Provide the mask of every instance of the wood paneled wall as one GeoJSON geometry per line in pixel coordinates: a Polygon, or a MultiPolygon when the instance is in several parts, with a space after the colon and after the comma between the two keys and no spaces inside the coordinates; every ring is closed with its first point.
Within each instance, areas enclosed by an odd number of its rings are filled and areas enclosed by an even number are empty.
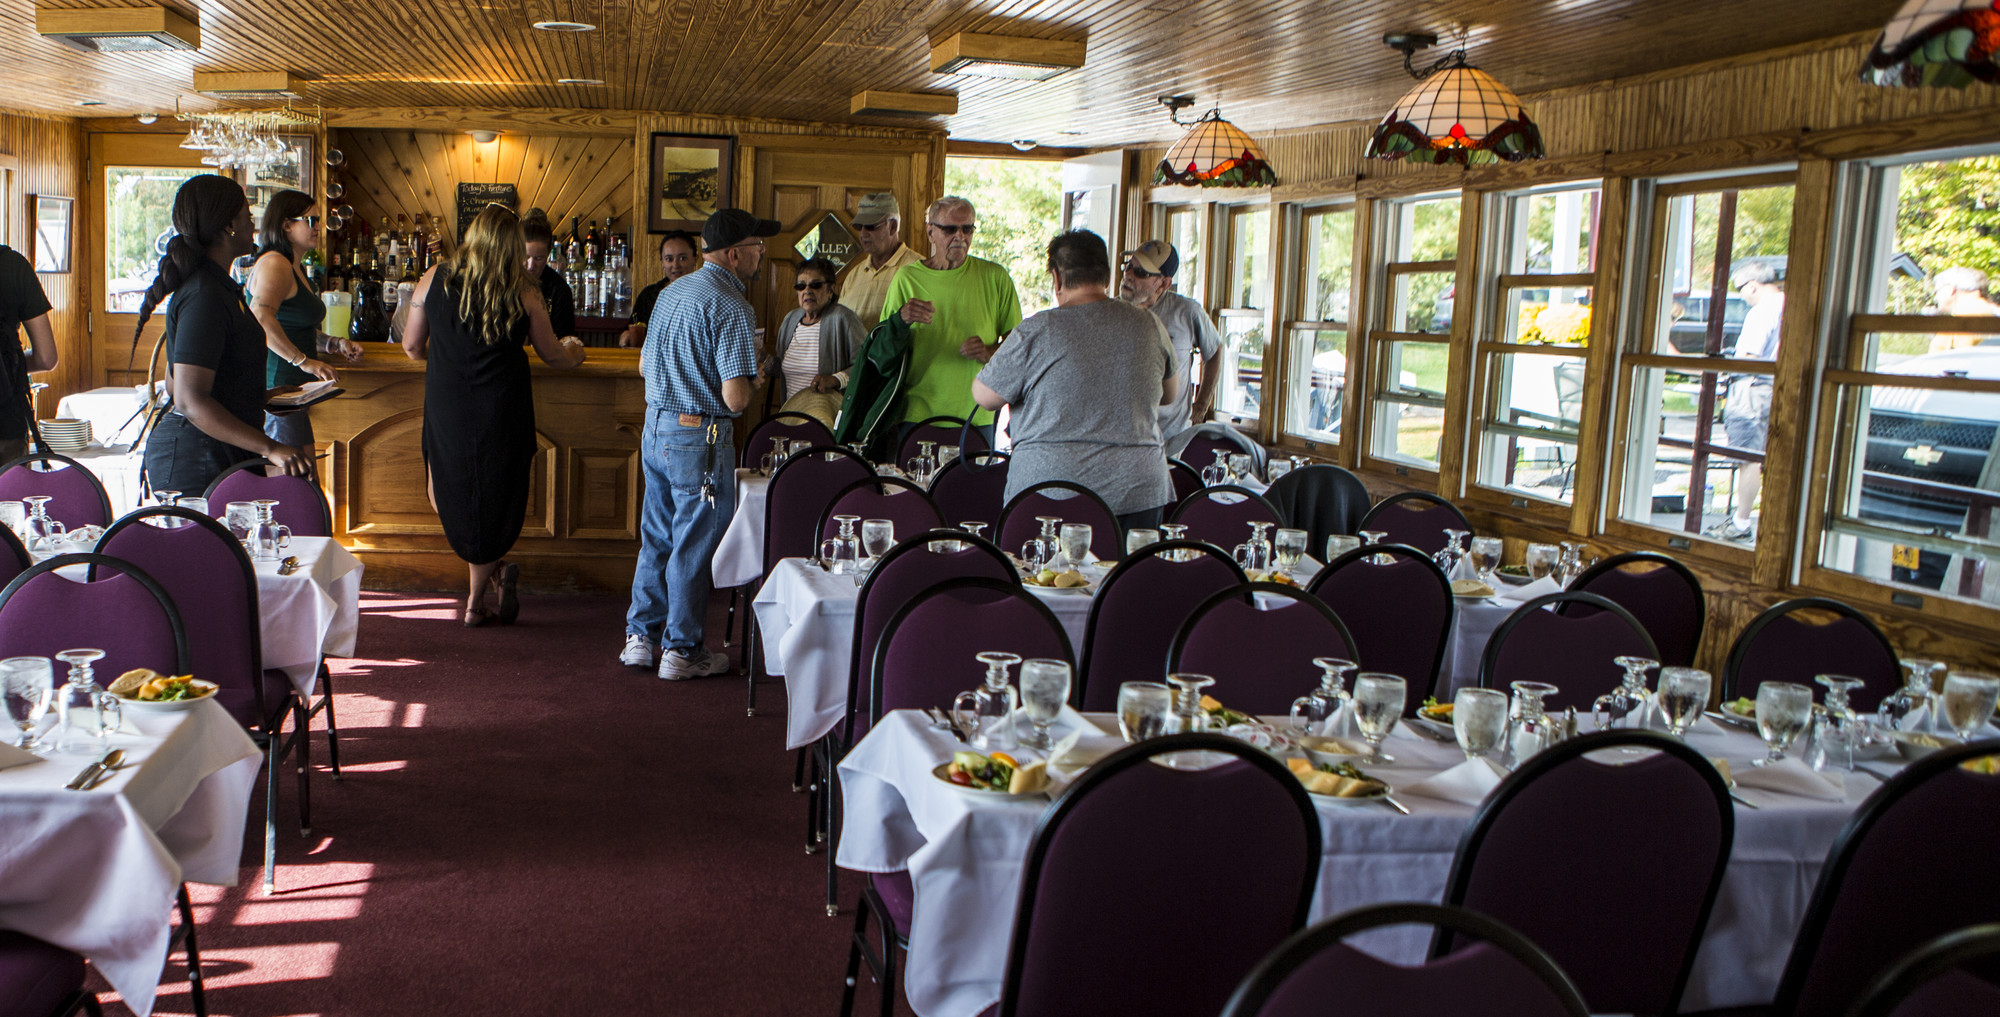
{"type": "Polygon", "coordinates": [[[93,219],[85,201],[83,135],[76,122],[0,113],[0,154],[11,157],[16,172],[9,207],[10,234],[0,240],[26,254],[32,218],[26,195],[43,194],[74,198],[72,229],[71,273],[36,275],[52,306],[50,318],[60,353],[57,369],[35,379],[50,384],[37,405],[41,417],[53,416],[60,396],[92,387],[93,367],[87,334],[84,296],[89,247],[87,230],[93,228],[93,219]]]}
{"type": "Polygon", "coordinates": [[[564,136],[504,132],[494,142],[478,143],[465,133],[425,130],[336,129],[330,132],[331,144],[343,152],[347,162],[332,175],[347,187],[343,200],[374,225],[386,214],[393,222],[399,213],[413,220],[420,211],[455,225],[458,183],[515,183],[523,212],[535,206],[544,209],[560,235],[566,235],[570,217],[611,222],[615,231],[630,232],[634,194],[634,144],[630,136],[564,136]]]}

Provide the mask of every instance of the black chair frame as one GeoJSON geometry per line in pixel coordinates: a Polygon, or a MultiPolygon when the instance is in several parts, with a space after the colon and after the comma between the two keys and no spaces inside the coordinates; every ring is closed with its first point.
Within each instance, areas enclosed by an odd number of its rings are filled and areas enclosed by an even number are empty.
{"type": "Polygon", "coordinates": [[[1968,961],[2000,956],[2000,922],[1967,927],[1941,936],[1916,949],[1889,968],[1861,998],[1849,1013],[1849,1017],[1890,1017],[1899,1006],[1925,984],[1968,961]]]}
{"type": "MultiPolygon", "coordinates": [[[[1473,860],[1506,806],[1538,777],[1585,754],[1606,749],[1635,748],[1658,750],[1684,761],[1700,775],[1712,793],[1720,827],[1717,856],[1699,908],[1693,933],[1686,947],[1663,1013],[1676,1013],[1730,859],[1734,830],[1734,804],[1728,787],[1712,761],[1679,740],[1654,731],[1616,730],[1579,735],[1541,752],[1518,766],[1482,803],[1459,841],[1443,900],[1447,906],[1462,907],[1472,878],[1473,860]]],[[[1453,951],[1453,933],[1441,928],[1434,935],[1428,956],[1435,960],[1453,951]]]]}
{"type": "Polygon", "coordinates": [[[936,508],[925,488],[906,478],[880,475],[859,479],[844,486],[835,493],[817,523],[816,533],[824,534],[833,515],[833,508],[846,494],[865,487],[872,486],[882,489],[895,488],[914,493],[936,508]]]}
{"type": "Polygon", "coordinates": [[[1216,545],[1203,541],[1185,540],[1161,541],[1147,546],[1129,555],[1110,571],[1100,582],[1097,595],[1093,597],[1086,621],[1085,638],[1077,671],[1077,680],[1073,685],[1070,700],[1072,708],[1081,709],[1093,654],[1098,619],[1104,592],[1135,563],[1171,552],[1188,551],[1212,557],[1226,564],[1234,574],[1239,585],[1248,581],[1230,553],[1216,545]]]}
{"type": "MultiPolygon", "coordinates": [[[[997,539],[1002,535],[1007,520],[1022,501],[1032,495],[1048,490],[1068,491],[1089,499],[1117,526],[1118,515],[1112,512],[1103,498],[1094,491],[1082,485],[1067,481],[1051,480],[1037,483],[1025,488],[1004,503],[999,519],[994,522],[994,532],[997,539]]],[[[1123,534],[1122,529],[1117,538],[1122,542],[1123,534]]]]}
{"type": "Polygon", "coordinates": [[[1488,642],[1482,655],[1477,682],[1480,688],[1492,688],[1491,675],[1507,639],[1518,625],[1531,616],[1529,612],[1557,604],[1557,614],[1568,617],[1562,608],[1570,604],[1579,604],[1614,613],[1630,626],[1645,644],[1647,657],[1658,659],[1658,650],[1649,633],[1628,610],[1606,598],[1595,594],[1564,591],[1535,598],[1519,607],[1500,624],[1488,642]]]}
{"type": "Polygon", "coordinates": [[[1815,609],[1828,611],[1860,623],[1881,643],[1891,660],[1899,659],[1894,646],[1873,620],[1855,608],[1841,601],[1822,597],[1803,597],[1786,600],[1773,605],[1754,618],[1736,638],[1726,659],[1721,677],[1722,697],[1726,700],[1738,697],[1737,682],[1743,660],[1758,634],[1779,618],[1799,610],[1815,609]]]}
{"type": "Polygon", "coordinates": [[[1196,606],[1174,637],[1168,656],[1168,672],[1178,671],[1186,643],[1194,629],[1210,610],[1223,602],[1234,600],[1250,603],[1259,592],[1285,597],[1316,611],[1332,623],[1351,653],[1357,650],[1351,633],[1345,624],[1330,607],[1308,592],[1297,587],[1269,582],[1246,582],[1237,586],[1219,591],[1196,606]]]}
{"type": "Polygon", "coordinates": [[[833,444],[833,433],[822,422],[808,414],[795,411],[778,411],[768,415],[745,435],[744,445],[739,455],[738,468],[750,468],[760,461],[765,450],[756,449],[757,432],[766,425],[774,422],[816,425],[822,433],[813,436],[823,444],[833,444]]]}
{"type": "Polygon", "coordinates": [[[1256,1017],[1278,988],[1298,969],[1326,949],[1352,936],[1378,928],[1407,924],[1429,925],[1495,945],[1534,972],[1560,1000],[1572,1017],[1586,1017],[1590,1011],[1573,983],[1547,953],[1520,933],[1494,919],[1466,908],[1412,901],[1357,908],[1299,932],[1278,947],[1247,976],[1227,1005],[1221,1017],[1256,1017]]]}
{"type": "MultiPolygon", "coordinates": [[[[758,677],[761,655],[754,610],[744,610],[744,645],[742,653],[742,666],[747,682],[746,716],[755,716],[758,677]]],[[[876,476],[873,466],[866,458],[843,446],[829,444],[813,446],[779,466],[770,479],[768,491],[775,494],[780,481],[793,466],[808,456],[826,453],[838,454],[861,464],[871,479],[876,476]]],[[[772,500],[766,495],[763,543],[760,549],[763,565],[759,585],[768,578],[777,561],[773,554],[774,533],[771,524],[772,500]]],[[[816,549],[819,540],[815,534],[813,542],[816,549]]]]}
{"type": "Polygon", "coordinates": [[[1462,510],[1449,500],[1433,493],[1420,491],[1406,491],[1389,496],[1376,503],[1363,516],[1356,530],[1374,529],[1373,522],[1380,513],[1389,507],[1406,502],[1423,502],[1448,509],[1457,516],[1461,528],[1476,535],[1477,531],[1465,517],[1462,510]]]}
{"type": "Polygon", "coordinates": [[[1260,504],[1270,515],[1278,527],[1288,527],[1290,524],[1286,514],[1262,495],[1238,485],[1218,485],[1197,490],[1178,502],[1166,522],[1177,524],[1189,506],[1197,500],[1219,493],[1235,494],[1260,504]]]}
{"type": "Polygon", "coordinates": [[[23,571],[34,563],[32,555],[24,544],[9,526],[0,526],[0,553],[11,553],[23,571]]]}
{"type": "Polygon", "coordinates": [[[1065,821],[1092,790],[1135,766],[1147,765],[1154,756],[1190,751],[1222,752],[1267,773],[1283,787],[1296,804],[1307,838],[1308,875],[1302,882],[1291,925],[1295,930],[1304,926],[1315,894],[1323,845],[1319,816],[1302,784],[1272,756],[1226,735],[1203,733],[1162,736],[1124,747],[1090,768],[1043,813],[1031,841],[1010,941],[998,1017],[1015,1017],[1025,952],[1032,921],[1036,893],[1053,839],[1065,821]]]}
{"type": "Polygon", "coordinates": [[[1167,461],[1170,474],[1184,472],[1193,478],[1196,489],[1203,487],[1200,471],[1180,458],[1169,456],[1167,461]]]}
{"type": "Polygon", "coordinates": [[[0,465],[0,475],[21,465],[60,463],[67,468],[80,471],[80,475],[89,479],[96,494],[103,518],[108,521],[115,519],[106,492],[94,473],[77,460],[61,454],[49,451],[40,451],[21,456],[0,465]]]}
{"type": "MultiPolygon", "coordinates": [[[[1695,592],[1698,609],[1696,629],[1698,644],[1700,634],[1706,631],[1707,608],[1705,591],[1698,577],[1683,563],[1672,556],[1650,551],[1633,551],[1614,555],[1601,560],[1587,569],[1568,585],[1567,589],[1588,593],[1587,585],[1592,579],[1628,564],[1651,563],[1670,569],[1680,575],[1695,592]]],[[[1568,615],[1570,606],[1566,604],[1558,608],[1558,613],[1568,615]]]]}
{"type": "Polygon", "coordinates": [[[1172,458],[1180,458],[1180,454],[1198,437],[1211,437],[1234,445],[1240,453],[1252,456],[1255,472],[1261,480],[1264,476],[1270,450],[1265,447],[1253,436],[1230,424],[1217,420],[1191,424],[1183,433],[1188,436],[1187,442],[1177,442],[1179,435],[1163,436],[1163,446],[1179,445],[1172,458]]]}
{"type": "MultiPolygon", "coordinates": [[[[914,435],[919,429],[929,426],[936,426],[960,432],[961,441],[940,444],[956,444],[960,449],[960,459],[964,458],[967,454],[962,441],[967,418],[948,415],[935,415],[908,425],[902,432],[906,435],[914,435]]],[[[907,439],[899,439],[895,453],[899,458],[898,466],[902,465],[900,459],[904,455],[907,439]]],[[[991,442],[985,442],[983,436],[981,441],[990,446],[991,442]]],[[[974,455],[985,450],[974,450],[974,455]]]]}
{"type": "MultiPolygon", "coordinates": [[[[329,535],[334,533],[332,513],[323,491],[319,486],[316,469],[310,466],[305,478],[316,495],[315,503],[325,532],[329,535]]],[[[216,476],[201,495],[206,498],[221,485],[224,479],[236,473],[254,469],[260,470],[273,465],[269,460],[259,457],[234,464],[216,476]]]]}
{"type": "Polygon", "coordinates": [[[1447,608],[1445,621],[1434,658],[1424,679],[1424,697],[1435,695],[1437,681],[1450,641],[1450,633],[1456,618],[1457,601],[1451,592],[1450,581],[1431,555],[1409,545],[1397,544],[1381,544],[1356,548],[1327,563],[1305,588],[1317,598],[1319,589],[1337,572],[1373,555],[1385,555],[1416,560],[1428,566],[1427,573],[1433,576],[1444,593],[1447,608]]]}
{"type": "Polygon", "coordinates": [[[988,451],[975,452],[968,456],[963,454],[940,467],[931,479],[931,487],[935,488],[939,478],[949,471],[963,468],[976,472],[1012,458],[1010,451],[988,451]]]}
{"type": "Polygon", "coordinates": [[[86,576],[94,582],[99,566],[130,576],[159,601],[166,611],[176,643],[176,665],[180,674],[189,673],[190,659],[186,636],[180,612],[169,594],[149,575],[135,564],[113,556],[92,552],[79,552],[50,557],[24,571],[0,590],[0,606],[4,606],[16,591],[36,576],[76,565],[86,565],[86,576]]]}

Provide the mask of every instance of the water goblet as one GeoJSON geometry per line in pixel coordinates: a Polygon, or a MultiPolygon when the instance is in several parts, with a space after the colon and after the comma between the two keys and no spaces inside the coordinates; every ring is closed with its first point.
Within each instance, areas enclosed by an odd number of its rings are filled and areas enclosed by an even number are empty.
{"type": "Polygon", "coordinates": [[[1072,677],[1071,665],[1063,661],[1051,659],[1032,659],[1022,662],[1020,676],[1020,692],[1025,714],[1032,726],[1032,733],[1021,741],[1026,747],[1047,751],[1052,745],[1048,730],[1059,715],[1068,698],[1072,677]]]}
{"type": "Polygon", "coordinates": [[[1239,485],[1254,479],[1255,473],[1255,464],[1252,456],[1242,453],[1235,453],[1228,456],[1226,462],[1228,473],[1228,482],[1239,485]]]}
{"type": "Polygon", "coordinates": [[[102,649],[80,648],[57,653],[56,659],[68,665],[68,681],[56,692],[55,701],[59,718],[57,751],[70,751],[75,745],[74,740],[82,734],[82,719],[78,711],[86,711],[94,716],[96,727],[94,733],[100,742],[106,741],[122,722],[122,712],[116,698],[94,683],[93,663],[106,655],[102,649]]]}
{"type": "Polygon", "coordinates": [[[950,716],[976,748],[990,750],[1012,745],[1013,717],[1018,704],[1016,689],[1009,685],[1009,668],[1023,660],[1019,655],[997,651],[986,651],[975,654],[975,659],[986,666],[984,684],[976,690],[960,693],[954,700],[950,716]]]}
{"type": "Polygon", "coordinates": [[[1165,684],[1150,682],[1125,682],[1120,685],[1117,701],[1120,732],[1129,744],[1160,736],[1165,731],[1172,706],[1172,691],[1165,684]]]}
{"type": "Polygon", "coordinates": [[[961,450],[959,446],[947,444],[938,448],[935,462],[936,466],[934,472],[939,471],[960,458],[961,450]]]}
{"type": "Polygon", "coordinates": [[[1135,527],[1127,532],[1125,542],[1125,552],[1128,557],[1161,540],[1161,533],[1159,529],[1144,527],[1135,527]]]}
{"type": "Polygon", "coordinates": [[[1686,734],[1697,723],[1708,703],[1712,684],[1712,676],[1707,672],[1687,667],[1669,667],[1661,669],[1658,684],[1657,704],[1670,734],[1683,740],[1686,734]]]}
{"type": "Polygon", "coordinates": [[[1071,523],[1062,523],[1059,530],[1059,542],[1065,566],[1073,569],[1080,567],[1090,555],[1093,535],[1092,528],[1089,524],[1071,523]]]}
{"type": "Polygon", "coordinates": [[[1324,733],[1325,725],[1352,696],[1344,688],[1345,674],[1359,669],[1358,665],[1348,660],[1328,657],[1316,657],[1312,662],[1323,671],[1318,688],[1294,701],[1290,713],[1292,728],[1300,735],[1324,733]]]}
{"type": "Polygon", "coordinates": [[[1584,553],[1587,549],[1587,544],[1574,541],[1563,541],[1560,546],[1561,550],[1555,570],[1557,582],[1566,587],[1580,575],[1586,566],[1584,553]]]}
{"type": "Polygon", "coordinates": [[[183,493],[177,490],[161,489],[155,489],[154,494],[155,505],[164,506],[175,506],[183,493]]]}
{"type": "Polygon", "coordinates": [[[1492,585],[1504,551],[1504,543],[1502,538],[1481,536],[1472,538],[1470,545],[1470,554],[1472,563],[1482,581],[1492,585]]]}
{"type": "Polygon", "coordinates": [[[1292,460],[1285,458],[1271,458],[1266,465],[1266,478],[1269,483],[1274,484],[1283,476],[1296,468],[1292,460]]]}
{"type": "MultiPolygon", "coordinates": [[[[1904,685],[1884,698],[1878,707],[1877,716],[1879,725],[1887,731],[1898,731],[1906,718],[1922,707],[1935,707],[1936,687],[1935,675],[1945,669],[1943,663],[1923,658],[1904,658],[1899,661],[1904,670],[1904,685]]],[[[1936,709],[1926,710],[1926,733],[1936,734],[1936,709]]]]}
{"type": "Polygon", "coordinates": [[[1784,760],[1786,751],[1797,737],[1804,732],[1812,716],[1812,691],[1805,686],[1792,683],[1771,681],[1760,684],[1756,698],[1756,716],[1759,733],[1770,749],[1767,757],[1753,761],[1753,765],[1765,767],[1784,760]]]}
{"type": "Polygon", "coordinates": [[[1332,534],[1327,537],[1325,562],[1331,563],[1347,553],[1361,546],[1361,541],[1358,536],[1345,534],[1332,534]]]}
{"type": "MultiPolygon", "coordinates": [[[[1387,531],[1371,530],[1357,532],[1358,537],[1362,546],[1369,546],[1382,544],[1386,542],[1388,536],[1387,531]]],[[[1394,557],[1387,555],[1375,554],[1368,557],[1368,563],[1376,565],[1388,565],[1394,563],[1394,557]]]]}
{"type": "MultiPolygon", "coordinates": [[[[1179,541],[1186,540],[1187,524],[1163,523],[1159,528],[1164,541],[1179,541]]],[[[1194,560],[1197,553],[1192,551],[1184,550],[1176,550],[1163,555],[1168,561],[1183,562],[1194,560]]]]}
{"type": "Polygon", "coordinates": [[[1442,531],[1446,538],[1444,545],[1433,555],[1433,560],[1448,577],[1453,575],[1458,562],[1465,553],[1462,541],[1470,535],[1470,531],[1447,528],[1442,531]]]}
{"type": "MultiPolygon", "coordinates": [[[[210,512],[209,503],[206,497],[183,495],[176,501],[176,506],[205,517],[209,516],[210,512]]],[[[184,524],[186,520],[175,520],[176,524],[184,524]]]]}
{"type": "Polygon", "coordinates": [[[1175,673],[1168,676],[1168,683],[1174,688],[1174,708],[1168,719],[1166,734],[1196,733],[1209,729],[1208,717],[1200,705],[1204,689],[1214,684],[1214,679],[1210,676],[1188,673],[1175,673]]]}
{"type": "Polygon", "coordinates": [[[1938,703],[1938,712],[1946,726],[1962,741],[1968,741],[1993,716],[1996,704],[2000,699],[2000,678],[1971,672],[1952,671],[1947,676],[1938,703]]]}
{"type": "Polygon", "coordinates": [[[1860,717],[1850,704],[1850,691],[1864,684],[1863,680],[1849,676],[1821,674],[1814,679],[1828,690],[1817,719],[1818,730],[1813,752],[1819,765],[1816,769],[1831,767],[1844,771],[1853,771],[1853,751],[1858,747],[1862,734],[1860,717]]]}
{"type": "Polygon", "coordinates": [[[48,709],[53,692],[53,665],[48,657],[24,656],[0,660],[0,695],[4,695],[7,714],[19,729],[18,746],[28,751],[35,740],[34,730],[48,709]]]}
{"type": "Polygon", "coordinates": [[[1381,744],[1394,728],[1401,716],[1407,701],[1407,685],[1403,678],[1385,673],[1360,673],[1356,678],[1352,700],[1355,722],[1369,750],[1366,762],[1373,764],[1393,764],[1394,758],[1381,753],[1381,744]]]}
{"type": "Polygon", "coordinates": [[[876,518],[864,520],[861,525],[861,534],[863,550],[868,558],[873,559],[879,558],[893,548],[896,541],[893,520],[876,518]]]}
{"type": "Polygon", "coordinates": [[[1508,697],[1498,690],[1475,687],[1466,687],[1458,689],[1453,702],[1453,726],[1455,738],[1468,760],[1483,758],[1501,745],[1505,735],[1508,719],[1508,697]]]}
{"type": "Polygon", "coordinates": [[[1613,661],[1626,670],[1619,687],[1593,701],[1593,712],[1597,730],[1605,730],[1615,727],[1643,727],[1643,708],[1646,701],[1645,672],[1660,667],[1659,662],[1648,658],[1633,656],[1617,656],[1613,661]]]}
{"type": "Polygon", "coordinates": [[[1531,580],[1539,580],[1550,575],[1556,568],[1561,549],[1555,545],[1543,543],[1529,543],[1524,554],[1524,562],[1531,580]]]}
{"type": "Polygon", "coordinates": [[[1559,691],[1558,687],[1547,683],[1527,681],[1517,681],[1509,684],[1514,694],[1509,707],[1509,731],[1506,737],[1509,767],[1516,767],[1537,753],[1559,742],[1563,736],[1546,712],[1545,699],[1559,691]]]}
{"type": "Polygon", "coordinates": [[[1306,530],[1291,528],[1278,528],[1273,543],[1273,559],[1275,568],[1296,579],[1295,572],[1306,554],[1310,534],[1306,530]]]}

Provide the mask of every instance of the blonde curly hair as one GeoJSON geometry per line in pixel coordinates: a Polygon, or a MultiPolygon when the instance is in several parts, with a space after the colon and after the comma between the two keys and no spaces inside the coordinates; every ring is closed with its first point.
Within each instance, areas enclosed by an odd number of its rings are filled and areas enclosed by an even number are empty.
{"type": "Polygon", "coordinates": [[[481,342],[490,346],[508,338],[515,321],[524,313],[524,296],[534,284],[525,271],[525,239],[519,215],[503,206],[491,203],[470,222],[464,240],[450,260],[449,277],[458,290],[459,317],[481,342]]]}

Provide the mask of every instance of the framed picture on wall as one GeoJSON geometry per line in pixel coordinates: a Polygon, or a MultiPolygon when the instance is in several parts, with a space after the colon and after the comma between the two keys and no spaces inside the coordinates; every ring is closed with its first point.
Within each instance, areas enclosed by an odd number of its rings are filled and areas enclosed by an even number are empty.
{"type": "Polygon", "coordinates": [[[733,206],[733,138],[727,137],[656,133],[651,136],[651,154],[648,178],[647,231],[657,234],[679,229],[698,233],[715,209],[733,206]]]}
{"type": "Polygon", "coordinates": [[[27,201],[31,219],[30,242],[30,259],[36,273],[63,274],[71,271],[71,246],[73,198],[32,194],[27,201]]]}

